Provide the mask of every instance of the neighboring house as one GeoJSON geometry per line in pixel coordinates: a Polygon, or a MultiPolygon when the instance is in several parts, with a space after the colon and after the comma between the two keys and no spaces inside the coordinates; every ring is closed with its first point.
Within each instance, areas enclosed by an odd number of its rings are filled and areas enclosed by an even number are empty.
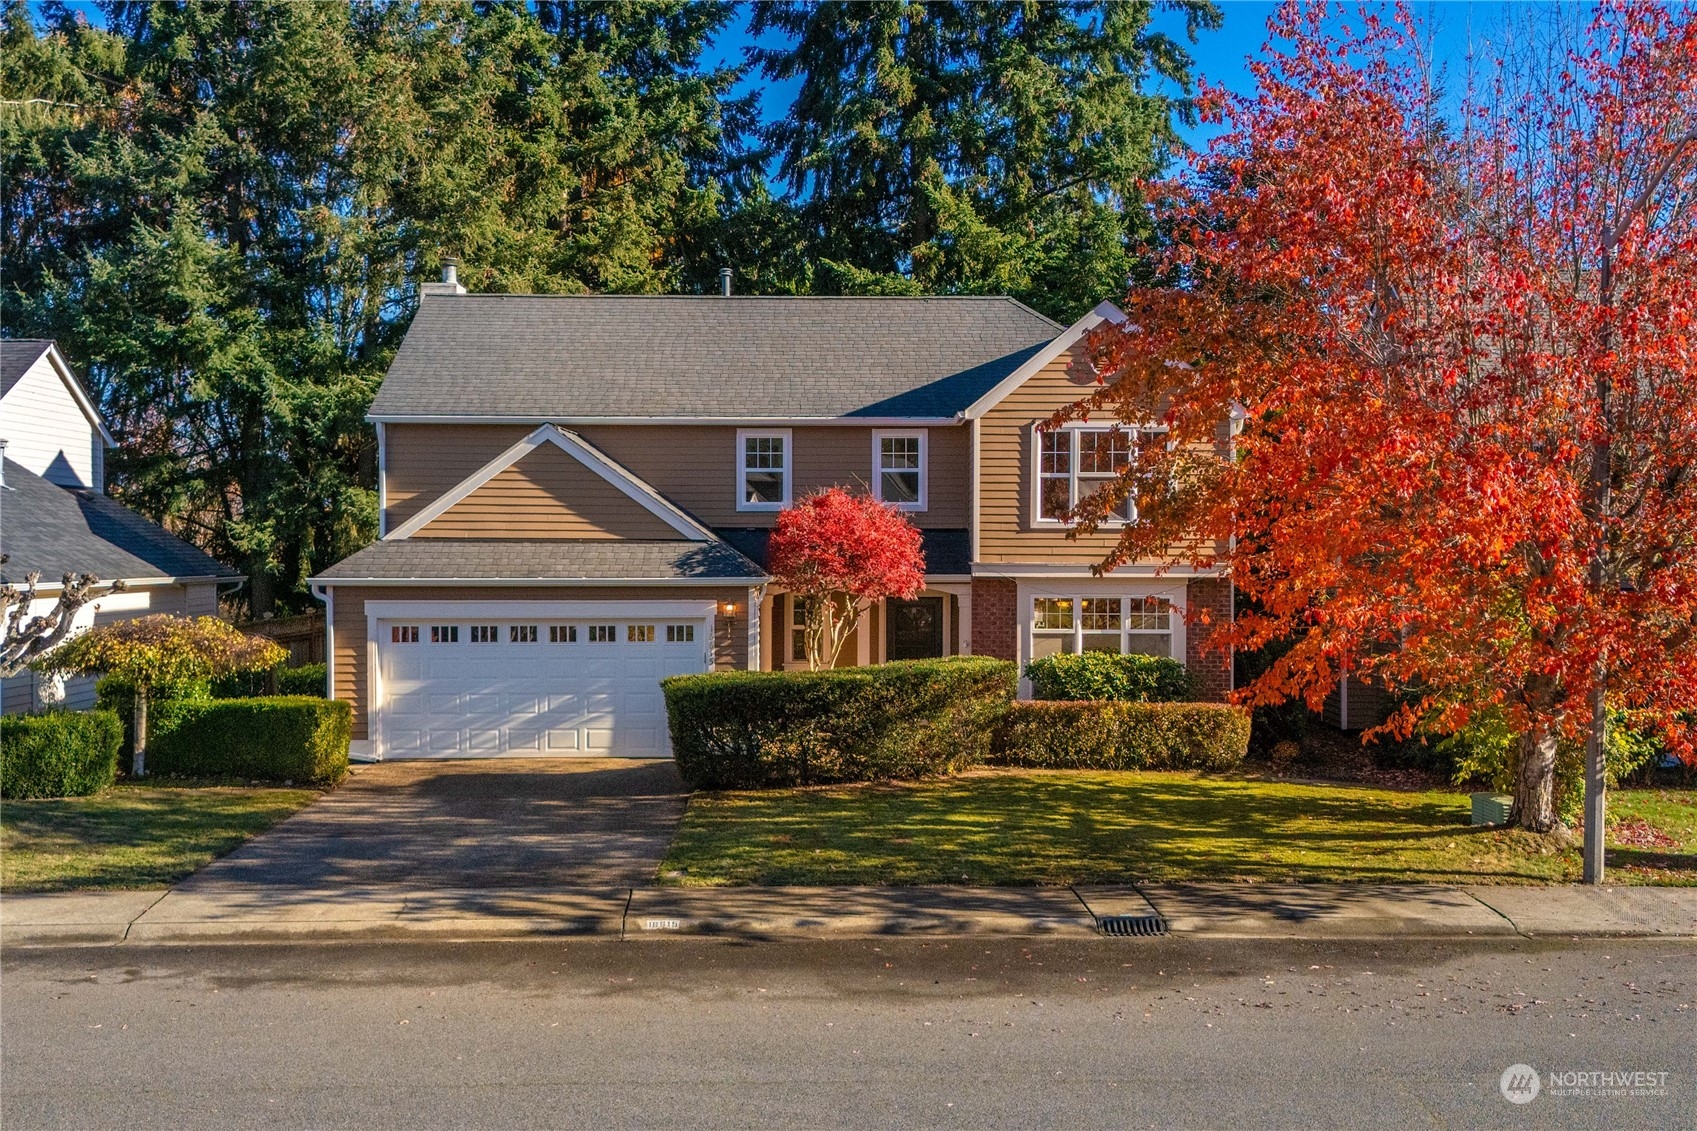
{"type": "Polygon", "coordinates": [[[1172,655],[1196,669],[1211,697],[1229,690],[1229,659],[1200,653],[1202,627],[1186,625],[1186,610],[1204,608],[1216,624],[1230,616],[1229,581],[1148,561],[1097,579],[1090,571],[1117,539],[1111,530],[1072,540],[1057,515],[1110,475],[1128,440],[1095,423],[1039,435],[1035,425],[1086,391],[1069,373],[1070,351],[1088,329],[1120,313],[1108,305],[1066,328],[1007,298],[782,298],[469,295],[453,279],[430,285],[370,412],[379,434],[381,540],[312,579],[326,605],[332,694],[353,703],[355,754],[380,758],[484,755],[664,755],[669,750],[659,676],[711,669],[803,668],[797,603],[763,573],[767,537],[777,512],[807,491],[835,484],[868,491],[905,509],[923,533],[928,585],[918,598],[873,606],[844,650],[843,663],[975,653],[1022,661],[1051,652],[1099,649],[1172,655]]]}
{"type": "MultiPolygon", "coordinates": [[[[94,573],[104,581],[125,580],[128,589],[100,598],[79,612],[79,626],[157,613],[216,614],[219,588],[240,584],[242,578],[209,556],[104,495],[104,452],[113,442],[95,407],[51,341],[0,340],[0,450],[3,454],[3,484],[0,488],[0,549],[8,558],[0,568],[0,581],[21,587],[31,571],[42,575],[33,612],[44,613],[55,604],[64,573],[94,573]]],[[[7,712],[32,710],[39,704],[44,682],[30,672],[0,682],[0,708],[7,712]]],[[[64,682],[64,703],[79,708],[94,705],[94,679],[80,676],[64,682]]]]}

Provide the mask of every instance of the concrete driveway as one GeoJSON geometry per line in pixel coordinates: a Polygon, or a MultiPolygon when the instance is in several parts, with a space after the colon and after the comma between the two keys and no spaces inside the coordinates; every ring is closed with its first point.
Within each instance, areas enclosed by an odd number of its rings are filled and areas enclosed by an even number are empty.
{"type": "Polygon", "coordinates": [[[627,888],[651,881],[682,813],[687,795],[672,761],[614,759],[407,761],[360,766],[343,786],[185,881],[179,892],[254,886],[272,889],[492,889],[627,888]]]}

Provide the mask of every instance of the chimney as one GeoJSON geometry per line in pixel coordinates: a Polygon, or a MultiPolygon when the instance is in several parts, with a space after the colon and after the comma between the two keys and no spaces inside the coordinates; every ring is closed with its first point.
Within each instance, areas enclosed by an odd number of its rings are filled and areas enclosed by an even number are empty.
{"type": "Polygon", "coordinates": [[[422,295],[466,295],[468,290],[457,280],[458,259],[452,256],[443,258],[442,277],[441,283],[426,283],[421,286],[422,295]]]}
{"type": "Polygon", "coordinates": [[[730,297],[732,294],[732,279],[733,273],[731,268],[727,267],[722,267],[719,272],[719,276],[721,287],[721,293],[722,297],[730,297]]]}

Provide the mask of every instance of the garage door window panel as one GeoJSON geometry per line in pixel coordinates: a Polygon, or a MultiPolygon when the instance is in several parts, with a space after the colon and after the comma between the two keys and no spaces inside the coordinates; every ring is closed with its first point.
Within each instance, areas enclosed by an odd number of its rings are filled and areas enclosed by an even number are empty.
{"type": "Polygon", "coordinates": [[[576,643],[578,639],[578,630],[576,625],[565,625],[558,624],[549,626],[549,637],[550,643],[576,643]]]}
{"type": "Polygon", "coordinates": [[[436,625],[431,627],[430,638],[432,643],[459,643],[459,625],[436,625]]]}

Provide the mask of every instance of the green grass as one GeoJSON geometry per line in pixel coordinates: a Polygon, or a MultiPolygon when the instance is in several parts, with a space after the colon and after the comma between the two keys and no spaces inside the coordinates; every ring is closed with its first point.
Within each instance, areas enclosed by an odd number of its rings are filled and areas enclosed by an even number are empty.
{"type": "Polygon", "coordinates": [[[51,800],[6,801],[0,804],[0,891],[13,892],[151,887],[174,883],[296,811],[319,795],[314,790],[234,787],[191,783],[167,785],[121,783],[94,796],[51,800]]]}
{"type": "MultiPolygon", "coordinates": [[[[663,881],[693,885],[880,884],[950,883],[1000,885],[1185,880],[1527,883],[1578,879],[1580,854],[1534,834],[1468,827],[1469,798],[1464,794],[1199,777],[1193,774],[1056,771],[984,771],[941,781],[694,795],[660,874],[663,881]]],[[[1643,790],[1611,793],[1611,821],[1645,819],[1676,842],[1653,849],[1612,849],[1608,858],[1616,882],[1697,884],[1697,796],[1689,791],[1643,790]]]]}

